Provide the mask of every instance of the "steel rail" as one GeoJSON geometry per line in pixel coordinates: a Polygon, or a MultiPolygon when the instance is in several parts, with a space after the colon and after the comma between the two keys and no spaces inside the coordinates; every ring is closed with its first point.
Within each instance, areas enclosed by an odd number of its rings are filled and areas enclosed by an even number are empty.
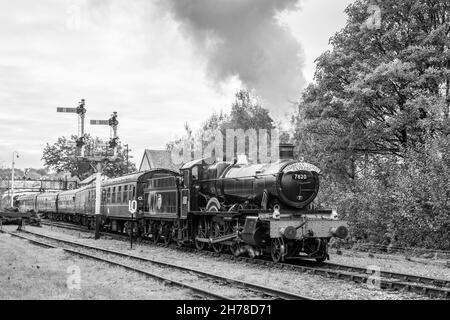
{"type": "MultiPolygon", "coordinates": [[[[446,299],[450,298],[450,289],[438,286],[431,286],[412,282],[415,276],[411,275],[396,273],[399,279],[395,280],[387,279],[383,278],[383,273],[378,277],[374,274],[368,274],[367,269],[361,268],[356,272],[341,270],[332,268],[314,267],[298,264],[276,262],[262,259],[257,259],[246,257],[236,257],[230,254],[218,254],[214,252],[206,251],[201,251],[191,248],[177,248],[177,250],[189,251],[211,256],[244,262],[251,264],[256,264],[283,270],[290,270],[313,274],[331,278],[369,284],[371,281],[375,281],[374,285],[378,286],[382,289],[403,290],[431,297],[445,298],[446,299]]],[[[430,278],[437,282],[443,280],[430,278]]]]}
{"type": "Polygon", "coordinates": [[[357,246],[364,247],[365,247],[369,249],[379,249],[377,250],[385,249],[389,249],[393,251],[401,251],[420,252],[430,252],[446,254],[450,254],[450,250],[437,249],[433,249],[420,247],[408,247],[394,246],[379,244],[365,243],[361,243],[357,246]]]}
{"type": "MultiPolygon", "coordinates": [[[[403,290],[432,297],[445,298],[450,298],[450,289],[445,288],[438,286],[432,286],[413,283],[414,275],[410,275],[398,273],[390,273],[399,276],[398,280],[384,279],[381,273],[379,279],[376,275],[367,273],[367,269],[361,268],[356,272],[345,271],[331,268],[315,267],[307,266],[306,264],[278,263],[268,260],[245,257],[236,257],[230,254],[221,254],[209,251],[200,251],[194,248],[184,247],[174,247],[174,249],[179,250],[193,252],[204,255],[225,259],[234,260],[246,263],[262,265],[273,268],[305,272],[330,278],[334,278],[342,280],[352,281],[358,283],[369,283],[374,280],[376,285],[382,289],[403,290]]],[[[440,279],[428,278],[438,282],[443,280],[440,279]]],[[[161,244],[156,245],[166,247],[168,245],[161,244]]],[[[307,263],[312,261],[303,260],[307,263]]]]}
{"type": "Polygon", "coordinates": [[[71,230],[79,231],[90,232],[94,231],[95,230],[88,229],[84,226],[80,226],[74,225],[68,223],[62,222],[55,222],[41,221],[40,223],[43,225],[58,227],[65,228],[71,230]]]}
{"type": "Polygon", "coordinates": [[[62,239],[28,231],[21,231],[23,232],[47,239],[64,243],[70,245],[99,251],[105,253],[133,259],[154,264],[159,266],[177,269],[186,272],[192,272],[201,276],[211,278],[227,283],[232,283],[238,286],[252,290],[258,293],[262,293],[268,295],[278,298],[289,300],[313,300],[312,298],[303,296],[293,293],[248,282],[218,275],[194,268],[190,268],[157,260],[118,251],[80,243],[78,242],[62,239]]]}
{"type": "MultiPolygon", "coordinates": [[[[389,271],[381,270],[380,275],[385,278],[396,279],[403,281],[411,282],[420,283],[442,287],[450,288],[450,280],[435,278],[409,274],[398,273],[389,271]]],[[[322,264],[329,268],[330,268],[355,272],[367,273],[367,269],[362,267],[346,265],[328,262],[325,262],[322,264]]]]}
{"type": "MultiPolygon", "coordinates": [[[[379,279],[373,274],[368,274],[368,270],[364,268],[330,263],[323,263],[317,267],[304,265],[310,263],[317,263],[305,260],[300,264],[275,262],[261,259],[257,259],[246,257],[236,257],[231,254],[218,253],[209,251],[199,250],[189,247],[174,247],[174,249],[189,252],[200,253],[200,254],[244,262],[254,264],[264,265],[273,268],[293,270],[303,272],[308,272],[314,274],[337,279],[351,281],[358,283],[366,283],[375,280],[380,289],[403,290],[432,297],[445,298],[450,298],[450,282],[449,280],[418,276],[381,270],[379,279]]],[[[103,233],[106,235],[124,239],[125,235],[111,233],[103,233]]],[[[157,243],[157,246],[167,247],[171,245],[157,243]]],[[[79,228],[78,231],[92,232],[91,230],[79,228]]],[[[62,224],[61,228],[66,228],[62,224]]]]}
{"type": "Polygon", "coordinates": [[[141,269],[117,262],[109,260],[96,256],[74,250],[63,248],[47,243],[39,241],[14,233],[3,231],[1,232],[9,234],[12,236],[26,240],[34,244],[44,246],[50,248],[62,248],[65,252],[83,257],[106,263],[115,266],[119,266],[127,270],[136,272],[136,273],[144,275],[148,277],[156,279],[166,284],[173,284],[180,287],[191,290],[195,293],[198,293],[211,298],[221,300],[232,300],[231,298],[214,293],[195,286],[191,285],[164,277],[141,269]]]}

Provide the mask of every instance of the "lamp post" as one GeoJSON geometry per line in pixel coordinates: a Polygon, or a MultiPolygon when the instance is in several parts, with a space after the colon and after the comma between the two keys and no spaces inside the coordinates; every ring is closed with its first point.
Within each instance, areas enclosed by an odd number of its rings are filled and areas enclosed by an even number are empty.
{"type": "Polygon", "coordinates": [[[17,151],[13,151],[12,156],[12,165],[11,182],[11,207],[15,206],[14,205],[14,175],[15,155],[18,159],[19,157],[19,155],[17,151]]]}

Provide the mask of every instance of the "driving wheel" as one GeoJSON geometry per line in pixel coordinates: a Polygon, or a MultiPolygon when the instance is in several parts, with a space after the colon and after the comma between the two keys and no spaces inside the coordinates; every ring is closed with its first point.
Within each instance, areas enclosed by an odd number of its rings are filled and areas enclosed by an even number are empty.
{"type": "Polygon", "coordinates": [[[279,262],[284,257],[285,253],[285,246],[283,238],[273,238],[271,242],[271,256],[273,261],[275,262],[279,262]]]}

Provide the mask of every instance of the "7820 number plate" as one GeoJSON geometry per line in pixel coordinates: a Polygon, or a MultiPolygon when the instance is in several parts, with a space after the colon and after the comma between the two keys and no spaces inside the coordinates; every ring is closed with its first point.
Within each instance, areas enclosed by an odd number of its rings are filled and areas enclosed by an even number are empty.
{"type": "Polygon", "coordinates": [[[301,173],[297,173],[299,174],[293,174],[292,176],[294,180],[307,180],[308,178],[307,174],[301,173]]]}

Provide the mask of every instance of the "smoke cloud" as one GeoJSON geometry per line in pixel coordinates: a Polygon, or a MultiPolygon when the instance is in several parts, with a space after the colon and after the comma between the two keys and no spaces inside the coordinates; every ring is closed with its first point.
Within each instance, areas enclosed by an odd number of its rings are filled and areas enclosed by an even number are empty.
{"type": "Polygon", "coordinates": [[[163,1],[168,4],[169,9],[176,21],[180,23],[182,31],[206,59],[207,74],[214,83],[220,84],[234,76],[238,77],[247,89],[255,90],[257,95],[261,97],[269,109],[277,114],[284,112],[291,105],[290,101],[299,99],[301,89],[306,83],[302,71],[304,60],[301,46],[287,28],[280,25],[277,19],[278,12],[297,10],[298,0],[193,0],[186,1],[180,0],[163,1]]]}

